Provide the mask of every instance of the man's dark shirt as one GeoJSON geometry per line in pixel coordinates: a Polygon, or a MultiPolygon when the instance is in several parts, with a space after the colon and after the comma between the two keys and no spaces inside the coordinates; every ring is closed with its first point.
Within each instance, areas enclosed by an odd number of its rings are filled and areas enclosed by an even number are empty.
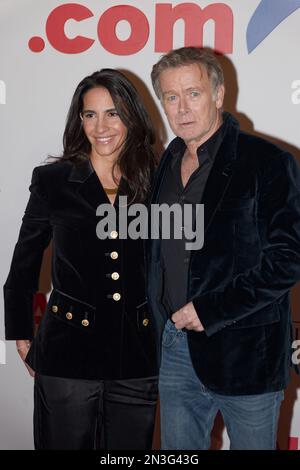
{"type": "MultiPolygon", "coordinates": [[[[203,144],[197,149],[197,153],[199,162],[199,166],[191,175],[185,187],[183,187],[181,176],[181,169],[182,159],[186,149],[186,145],[182,139],[177,138],[170,144],[169,149],[171,155],[161,188],[158,203],[171,205],[176,203],[181,205],[186,204],[200,204],[206,183],[217,153],[222,141],[224,134],[225,123],[223,123],[219,129],[203,144]]],[[[183,235],[181,240],[172,238],[174,231],[172,226],[174,221],[171,219],[171,239],[162,239],[161,250],[161,259],[164,271],[163,304],[169,315],[170,315],[187,303],[187,289],[190,252],[185,246],[186,242],[192,242],[192,240],[187,240],[183,235]]]]}

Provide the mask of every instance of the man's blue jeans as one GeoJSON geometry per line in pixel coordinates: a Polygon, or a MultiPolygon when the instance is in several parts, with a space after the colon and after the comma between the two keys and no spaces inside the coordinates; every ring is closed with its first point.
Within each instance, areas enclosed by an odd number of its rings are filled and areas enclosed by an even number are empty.
{"type": "Polygon", "coordinates": [[[280,406],[283,398],[283,391],[254,395],[230,396],[217,394],[207,389],[201,382],[194,371],[191,361],[188,346],[186,333],[181,330],[177,330],[172,322],[168,319],[163,335],[162,362],[160,371],[159,388],[160,393],[162,449],[183,450],[202,450],[210,448],[210,436],[216,414],[220,409],[230,440],[230,449],[234,450],[263,450],[275,449],[280,406]]]}

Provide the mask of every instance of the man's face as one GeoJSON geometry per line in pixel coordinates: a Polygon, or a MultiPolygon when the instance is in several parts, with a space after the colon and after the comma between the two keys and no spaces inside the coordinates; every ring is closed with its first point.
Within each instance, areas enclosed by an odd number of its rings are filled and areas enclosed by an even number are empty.
{"type": "Polygon", "coordinates": [[[207,140],[218,128],[222,122],[221,111],[224,95],[224,87],[220,86],[217,90],[213,90],[205,68],[197,64],[188,65],[170,68],[163,71],[160,76],[161,101],[171,128],[174,134],[182,138],[186,144],[196,144],[197,147],[207,140]]]}

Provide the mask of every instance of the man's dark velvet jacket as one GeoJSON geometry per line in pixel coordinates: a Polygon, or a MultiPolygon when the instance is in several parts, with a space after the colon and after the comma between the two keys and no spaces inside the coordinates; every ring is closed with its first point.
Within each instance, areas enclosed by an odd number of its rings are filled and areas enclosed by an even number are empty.
{"type": "Polygon", "coordinates": [[[16,246],[9,275],[4,288],[7,339],[31,339],[33,335],[33,311],[32,306],[33,294],[37,290],[43,252],[52,238],[52,277],[53,289],[47,309],[26,359],[30,366],[41,374],[64,377],[91,379],[122,379],[157,375],[157,369],[152,320],[147,307],[146,294],[143,240],[117,239],[99,240],[96,235],[96,226],[100,219],[96,214],[97,206],[109,201],[90,163],[86,162],[76,166],[69,162],[61,162],[35,168],[32,179],[30,199],[25,212],[18,242],[16,246]],[[121,295],[120,300],[113,300],[115,292],[121,295]],[[112,279],[113,273],[119,273],[119,279],[112,279]],[[110,255],[114,252],[118,253],[116,260],[110,255]]]}
{"type": "MultiPolygon", "coordinates": [[[[191,253],[188,286],[188,301],[192,301],[204,328],[204,332],[187,331],[189,347],[193,366],[201,381],[210,389],[218,393],[233,395],[256,394],[279,390],[285,387],[289,378],[292,350],[292,329],[289,290],[300,278],[300,175],[298,167],[292,156],[271,143],[240,131],[238,122],[225,112],[226,131],[207,182],[201,202],[204,206],[205,220],[205,236],[203,249],[191,253]]],[[[164,325],[168,317],[162,306],[163,276],[160,259],[160,240],[147,241],[148,286],[149,301],[155,320],[158,341],[160,342],[164,325]]],[[[167,148],[160,164],[150,203],[157,203],[167,164],[172,156],[167,148]]]]}

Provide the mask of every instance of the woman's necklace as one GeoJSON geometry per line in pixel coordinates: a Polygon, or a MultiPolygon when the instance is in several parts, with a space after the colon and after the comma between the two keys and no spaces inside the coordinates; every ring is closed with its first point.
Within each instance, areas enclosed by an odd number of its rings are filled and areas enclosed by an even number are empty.
{"type": "Polygon", "coordinates": [[[118,189],[117,187],[115,188],[104,188],[106,187],[103,188],[106,194],[108,195],[112,195],[117,193],[118,189]]]}

